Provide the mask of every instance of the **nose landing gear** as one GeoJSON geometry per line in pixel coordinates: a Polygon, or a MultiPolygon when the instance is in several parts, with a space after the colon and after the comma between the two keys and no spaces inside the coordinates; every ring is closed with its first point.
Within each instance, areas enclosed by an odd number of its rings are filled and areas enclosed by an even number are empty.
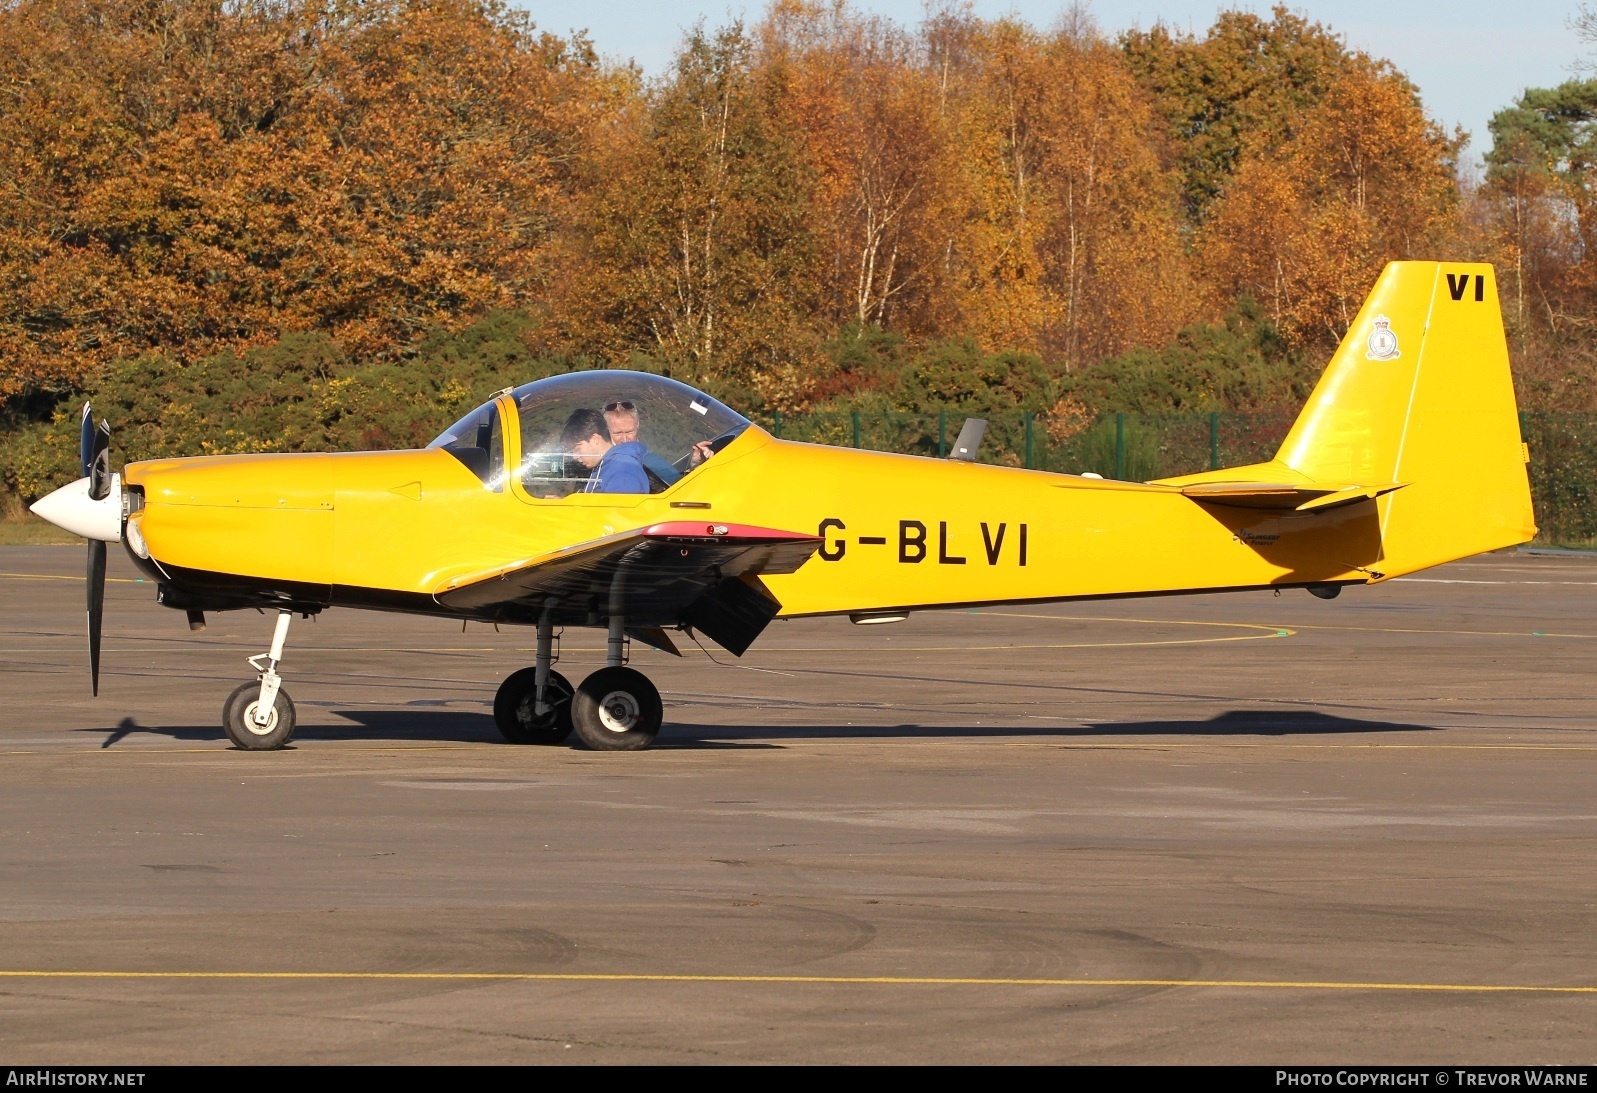
{"type": "Polygon", "coordinates": [[[223,728],[235,746],[244,750],[271,750],[283,747],[292,737],[296,724],[295,708],[276,670],[282,659],[292,612],[283,610],[278,613],[272,643],[267,654],[250,657],[249,661],[260,673],[257,681],[240,685],[226,700],[223,711],[223,728]]]}

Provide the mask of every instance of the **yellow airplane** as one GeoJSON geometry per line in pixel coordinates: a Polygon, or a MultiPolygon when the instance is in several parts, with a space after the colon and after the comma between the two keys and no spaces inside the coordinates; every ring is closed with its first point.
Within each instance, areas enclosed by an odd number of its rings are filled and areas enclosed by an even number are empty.
{"type": "Polygon", "coordinates": [[[1320,597],[1532,539],[1535,529],[1494,274],[1489,265],[1405,261],[1387,266],[1277,454],[1268,462],[1141,484],[976,464],[968,451],[943,460],[780,441],[715,400],[671,379],[622,370],[570,373],[501,392],[419,451],[205,457],[137,462],[109,473],[109,427],[82,413],[84,476],[36,503],[35,513],[90,540],[88,599],[91,675],[97,693],[106,543],[119,542],[157,587],[157,600],[203,628],[205,612],[257,608],[278,613],[269,651],[250,660],[259,674],[226,699],[223,727],[240,749],[281,748],[295,731],[295,711],[278,675],[290,620],[340,606],[536,626],[536,663],[506,678],[493,705],[497,726],[512,743],[559,743],[572,734],[593,750],[647,748],[663,722],[658,690],[627,662],[630,638],[676,653],[669,630],[701,634],[740,657],[773,618],[845,615],[857,623],[897,621],[922,608],[1299,587],[1320,597]],[[607,629],[607,661],[575,687],[555,669],[558,631],[567,625],[607,629]]]}

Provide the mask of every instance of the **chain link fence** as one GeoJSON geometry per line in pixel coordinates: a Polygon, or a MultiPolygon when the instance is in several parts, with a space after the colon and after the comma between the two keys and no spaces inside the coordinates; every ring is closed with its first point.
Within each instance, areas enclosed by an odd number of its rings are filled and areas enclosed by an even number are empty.
{"type": "MultiPolygon", "coordinates": [[[[1038,413],[991,415],[978,458],[981,462],[1067,473],[1094,472],[1107,478],[1142,481],[1266,461],[1275,453],[1295,419],[1291,413],[1110,414],[1063,429],[1038,413]]],[[[1597,547],[1597,414],[1539,412],[1521,414],[1521,434],[1531,449],[1530,480],[1541,545],[1597,547]]],[[[946,456],[965,419],[961,412],[927,414],[838,412],[772,416],[759,423],[784,439],[935,457],[946,456]]]]}

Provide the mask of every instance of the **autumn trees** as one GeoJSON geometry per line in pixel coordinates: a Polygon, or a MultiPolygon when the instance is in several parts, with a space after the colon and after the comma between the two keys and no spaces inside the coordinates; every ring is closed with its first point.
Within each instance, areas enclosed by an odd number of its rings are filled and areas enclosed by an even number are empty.
{"type": "Polygon", "coordinates": [[[1426,117],[1413,87],[1386,63],[1346,49],[1330,31],[1277,7],[1270,19],[1243,12],[1222,13],[1207,36],[1182,36],[1163,27],[1124,36],[1123,50],[1159,103],[1181,165],[1185,211],[1194,231],[1193,257],[1212,304],[1251,295],[1292,336],[1304,342],[1335,343],[1385,261],[1442,254],[1458,241],[1456,159],[1461,137],[1450,137],[1426,117]]]}
{"type": "Polygon", "coordinates": [[[566,218],[572,172],[591,128],[610,110],[616,91],[585,46],[540,35],[520,15],[472,0],[326,2],[255,0],[13,0],[0,5],[0,265],[0,396],[81,383],[113,360],[153,349],[185,356],[261,342],[295,330],[325,330],[355,356],[389,354],[440,321],[533,300],[546,285],[548,240],[566,218]]]}
{"type": "Polygon", "coordinates": [[[818,286],[807,167],[780,111],[780,88],[773,76],[751,64],[753,44],[738,24],[717,32],[693,31],[668,75],[645,96],[642,90],[599,144],[591,149],[583,192],[572,214],[564,257],[565,285],[552,293],[548,347],[619,366],[642,354],[701,383],[748,392],[788,380],[817,336],[814,318],[818,286]]]}
{"type": "Polygon", "coordinates": [[[702,379],[737,380],[780,409],[802,408],[829,378],[820,342],[838,328],[881,326],[918,340],[971,336],[990,348],[1035,352],[1067,372],[1134,345],[1158,344],[1200,313],[1179,226],[1178,179],[1163,163],[1152,104],[1113,45],[1085,28],[1048,35],[1012,22],[984,23],[952,11],[935,14],[917,34],[838,4],[787,2],[775,4],[758,27],[693,32],[669,73],[643,94],[616,146],[597,155],[602,166],[575,220],[574,293],[564,299],[568,343],[615,363],[640,350],[702,379]]]}
{"type": "MultiPolygon", "coordinates": [[[[1392,258],[1507,251],[1454,179],[1459,140],[1429,122],[1412,86],[1383,62],[1349,50],[1333,32],[1278,8],[1268,16],[1229,11],[1198,35],[1157,27],[1109,38],[1078,13],[1047,31],[945,5],[908,28],[830,0],[776,0],[756,22],[691,30],[668,69],[652,77],[598,58],[588,42],[551,37],[496,0],[0,0],[0,403],[12,420],[46,415],[74,391],[147,373],[181,404],[185,381],[213,385],[221,353],[243,370],[268,367],[273,343],[318,347],[303,396],[326,420],[293,425],[292,437],[410,443],[422,417],[413,406],[366,435],[346,423],[389,402],[349,400],[351,369],[376,368],[408,400],[465,398],[494,377],[417,348],[490,316],[545,366],[628,365],[668,370],[760,409],[790,411],[865,397],[922,405],[974,375],[1018,406],[1135,349],[1139,376],[1201,342],[1208,377],[1238,313],[1307,369],[1340,333],[1381,263],[1392,258]],[[424,384],[395,378],[423,367],[442,371],[424,384]]],[[[1561,230],[1556,201],[1584,201],[1562,107],[1529,101],[1478,199],[1514,220],[1520,241],[1561,230]]],[[[1225,405],[1237,390],[1295,392],[1295,380],[1242,385],[1215,378],[1150,386],[1225,405]]]]}

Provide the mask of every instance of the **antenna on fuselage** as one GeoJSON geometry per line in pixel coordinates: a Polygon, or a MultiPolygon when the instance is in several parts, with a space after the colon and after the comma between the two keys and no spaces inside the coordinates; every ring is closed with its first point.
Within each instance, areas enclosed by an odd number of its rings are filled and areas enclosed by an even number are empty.
{"type": "Polygon", "coordinates": [[[967,418],[960,431],[948,456],[952,460],[967,461],[974,462],[988,423],[986,419],[974,418],[967,418]]]}

